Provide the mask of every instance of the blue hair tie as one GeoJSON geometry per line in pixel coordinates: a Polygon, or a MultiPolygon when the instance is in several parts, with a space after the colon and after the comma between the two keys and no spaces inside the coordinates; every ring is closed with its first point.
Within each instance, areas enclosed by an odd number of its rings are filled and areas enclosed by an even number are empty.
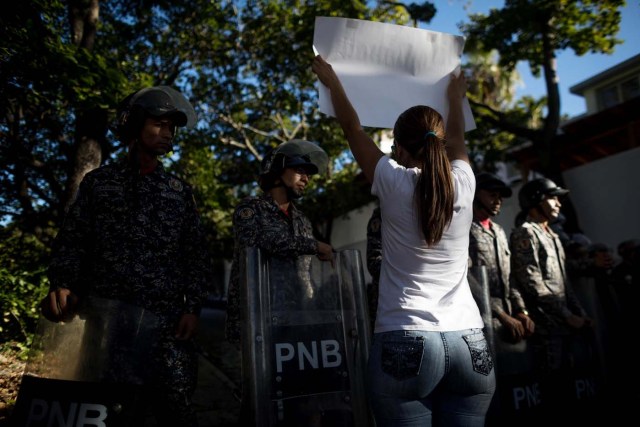
{"type": "Polygon", "coordinates": [[[425,133],[424,138],[425,139],[429,136],[431,135],[435,137],[437,137],[437,134],[433,131],[429,131],[425,133]]]}

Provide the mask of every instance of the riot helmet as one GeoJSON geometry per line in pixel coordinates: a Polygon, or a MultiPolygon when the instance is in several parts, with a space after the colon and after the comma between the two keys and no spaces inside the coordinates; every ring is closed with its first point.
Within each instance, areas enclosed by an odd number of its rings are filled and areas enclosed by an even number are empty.
{"type": "Polygon", "coordinates": [[[491,191],[498,191],[503,198],[507,198],[512,196],[512,191],[510,187],[503,181],[495,175],[487,172],[481,172],[476,175],[476,191],[481,189],[491,191]]]}
{"type": "Polygon", "coordinates": [[[285,168],[303,168],[308,175],[316,174],[326,169],[328,162],[328,157],[325,151],[316,144],[309,141],[298,139],[294,139],[289,141],[282,143],[268,153],[261,162],[261,167],[259,181],[259,185],[263,191],[268,191],[276,185],[276,181],[280,178],[285,168]]]}
{"type": "Polygon", "coordinates": [[[569,190],[559,187],[552,180],[545,178],[540,178],[527,182],[520,190],[518,196],[519,203],[522,210],[526,212],[530,209],[539,205],[544,200],[545,196],[563,196],[569,193],[569,190]]]}
{"type": "Polygon", "coordinates": [[[190,128],[195,125],[197,118],[194,108],[180,92],[168,86],[155,86],[142,89],[127,96],[118,107],[117,120],[115,131],[118,138],[125,143],[136,137],[142,128],[145,119],[149,117],[171,117],[176,127],[185,127],[190,128]]]}

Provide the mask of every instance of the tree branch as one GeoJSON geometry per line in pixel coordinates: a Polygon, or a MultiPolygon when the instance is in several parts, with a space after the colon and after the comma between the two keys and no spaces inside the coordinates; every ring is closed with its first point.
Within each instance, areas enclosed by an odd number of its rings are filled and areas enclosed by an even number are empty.
{"type": "Polygon", "coordinates": [[[245,130],[247,126],[242,123],[237,122],[230,117],[232,116],[225,114],[221,114],[219,117],[225,122],[234,128],[244,139],[244,143],[237,142],[234,144],[230,144],[232,145],[244,148],[250,151],[258,160],[262,160],[262,157],[246,134],[245,130]]]}
{"type": "Polygon", "coordinates": [[[469,99],[470,104],[475,107],[474,111],[485,120],[503,130],[511,133],[517,136],[525,138],[531,141],[535,145],[539,144],[543,135],[542,131],[529,128],[512,122],[505,113],[496,110],[487,105],[469,99]],[[489,111],[488,115],[485,111],[489,111]]]}

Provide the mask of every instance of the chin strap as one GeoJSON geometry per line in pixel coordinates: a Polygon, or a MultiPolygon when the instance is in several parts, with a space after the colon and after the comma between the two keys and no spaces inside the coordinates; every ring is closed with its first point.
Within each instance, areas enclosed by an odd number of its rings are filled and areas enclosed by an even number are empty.
{"type": "Polygon", "coordinates": [[[537,205],[535,208],[542,217],[546,219],[549,224],[555,219],[553,218],[547,214],[545,212],[540,205],[537,205]]]}
{"type": "Polygon", "coordinates": [[[281,187],[285,188],[287,199],[289,201],[298,199],[303,195],[299,195],[295,193],[291,187],[287,186],[281,181],[272,186],[271,188],[277,188],[281,187]]]}
{"type": "Polygon", "coordinates": [[[288,199],[291,200],[295,200],[300,198],[301,196],[302,198],[302,194],[297,194],[291,187],[285,186],[288,199]]]}
{"type": "Polygon", "coordinates": [[[140,164],[138,142],[137,138],[132,141],[130,148],[129,146],[128,159],[129,166],[134,176],[138,176],[140,173],[140,164]]]}

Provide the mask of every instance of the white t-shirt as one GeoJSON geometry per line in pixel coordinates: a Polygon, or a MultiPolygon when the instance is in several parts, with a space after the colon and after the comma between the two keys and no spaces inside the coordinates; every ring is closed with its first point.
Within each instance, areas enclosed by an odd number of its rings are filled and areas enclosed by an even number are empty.
{"type": "Polygon", "coordinates": [[[457,159],[451,163],[455,189],[454,211],[452,220],[438,244],[428,248],[421,231],[413,200],[414,189],[420,172],[418,168],[407,169],[388,157],[384,155],[376,165],[372,191],[380,200],[382,223],[382,244],[383,258],[381,270],[375,333],[396,330],[452,331],[474,328],[480,328],[484,326],[479,310],[472,296],[467,279],[469,232],[473,216],[472,205],[475,189],[475,177],[469,164],[457,159]]]}

